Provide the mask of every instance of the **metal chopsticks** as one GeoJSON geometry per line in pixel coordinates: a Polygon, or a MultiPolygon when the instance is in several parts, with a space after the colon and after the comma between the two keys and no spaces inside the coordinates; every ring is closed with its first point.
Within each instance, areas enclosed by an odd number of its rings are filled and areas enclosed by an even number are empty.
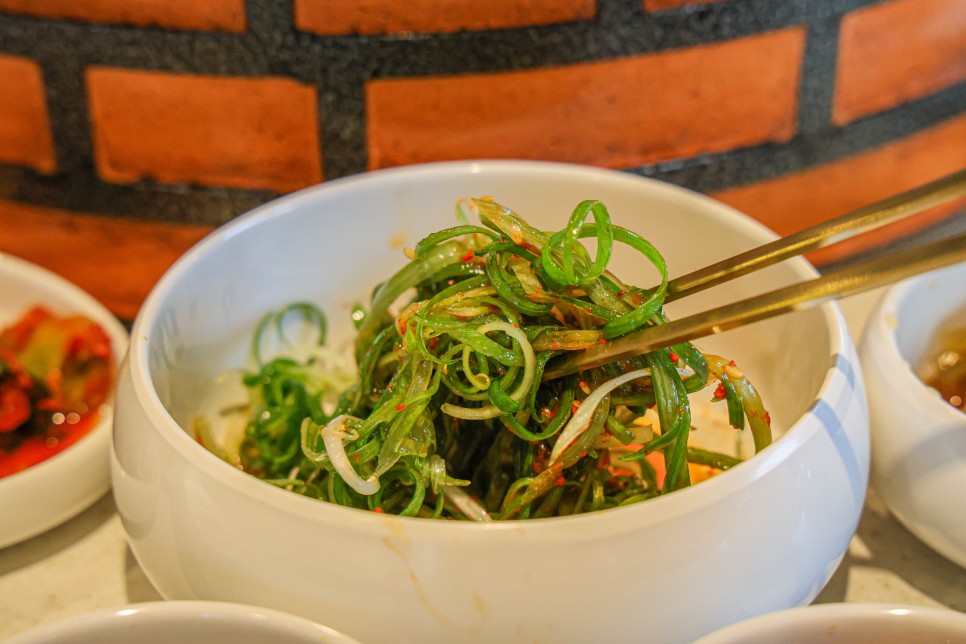
{"type": "MultiPolygon", "coordinates": [[[[820,277],[629,334],[602,344],[555,358],[546,367],[543,379],[548,380],[685,341],[707,336],[750,323],[886,285],[917,274],[966,261],[966,235],[960,235],[915,248],[886,254],[848,266],[820,277]]],[[[939,180],[861,208],[843,216],[764,245],[669,282],[669,300],[700,291],[808,251],[831,245],[947,201],[966,195],[966,169],[939,180]]]]}
{"type": "Polygon", "coordinates": [[[948,176],[874,203],[864,206],[838,217],[713,264],[673,280],[668,285],[668,295],[665,301],[669,302],[807,252],[832,245],[948,201],[966,195],[966,168],[948,176]]]}

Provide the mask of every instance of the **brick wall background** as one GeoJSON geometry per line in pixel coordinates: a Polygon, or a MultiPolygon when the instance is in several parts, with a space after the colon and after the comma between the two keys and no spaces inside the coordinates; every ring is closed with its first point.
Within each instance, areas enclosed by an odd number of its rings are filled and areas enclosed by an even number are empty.
{"type": "MultiPolygon", "coordinates": [[[[93,293],[121,317],[130,320],[155,281],[175,259],[210,229],[279,194],[333,178],[389,166],[461,158],[531,158],[585,163],[651,176],[712,194],[785,233],[966,167],[966,0],[518,0],[193,0],[0,0],[0,249],[54,269],[93,293]]],[[[930,212],[883,235],[911,228],[933,235],[966,228],[962,204],[930,212]]],[[[813,255],[818,263],[835,262],[836,253],[813,255]]]]}

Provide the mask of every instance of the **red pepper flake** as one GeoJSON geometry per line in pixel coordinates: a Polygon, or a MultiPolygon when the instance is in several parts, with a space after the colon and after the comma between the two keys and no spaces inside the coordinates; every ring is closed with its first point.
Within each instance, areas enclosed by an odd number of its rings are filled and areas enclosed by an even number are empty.
{"type": "Polygon", "coordinates": [[[67,342],[67,356],[75,356],[81,352],[85,348],[86,342],[84,337],[78,336],[74,336],[67,342]]]}
{"type": "Polygon", "coordinates": [[[622,297],[624,293],[624,291],[622,290],[618,290],[616,294],[617,297],[622,297]]]}
{"type": "Polygon", "coordinates": [[[465,263],[470,261],[475,258],[475,254],[473,250],[469,250],[461,259],[461,261],[465,263]]]}
{"type": "Polygon", "coordinates": [[[731,360],[729,363],[729,365],[733,367],[737,367],[737,366],[734,360],[731,360]]]}
{"type": "Polygon", "coordinates": [[[398,411],[401,411],[407,408],[405,404],[399,404],[394,408],[398,411]]]}
{"type": "Polygon", "coordinates": [[[90,349],[92,357],[101,358],[107,357],[111,355],[111,348],[109,344],[104,342],[100,342],[93,345],[90,349]]]}
{"type": "Polygon", "coordinates": [[[606,344],[607,342],[608,341],[604,338],[602,338],[599,340],[599,344],[606,344]]]}
{"type": "Polygon", "coordinates": [[[771,420],[770,415],[771,414],[766,411],[764,416],[764,420],[767,425],[771,426],[771,420]]]}
{"type": "Polygon", "coordinates": [[[358,453],[353,453],[352,456],[353,460],[357,462],[361,461],[360,460],[360,457],[358,453]]]}
{"type": "Polygon", "coordinates": [[[669,357],[672,362],[673,363],[677,364],[679,360],[679,358],[675,353],[671,352],[670,351],[669,356],[669,357]]]}
{"type": "Polygon", "coordinates": [[[435,336],[429,340],[429,349],[433,350],[437,347],[439,340],[439,336],[435,336]]]}
{"type": "Polygon", "coordinates": [[[559,476],[554,482],[555,486],[563,486],[566,482],[564,477],[563,476],[559,476]]]}
{"type": "Polygon", "coordinates": [[[579,400],[573,400],[571,406],[571,413],[576,413],[576,412],[582,402],[579,400]]]}
{"type": "Polygon", "coordinates": [[[379,506],[377,506],[373,508],[373,512],[378,513],[384,513],[384,509],[379,506]]]}
{"type": "Polygon", "coordinates": [[[543,414],[546,418],[551,419],[555,417],[559,410],[559,404],[552,410],[544,409],[543,414]]]}
{"type": "Polygon", "coordinates": [[[655,408],[656,404],[657,403],[651,403],[646,406],[650,409],[651,409],[655,408]]]}
{"type": "Polygon", "coordinates": [[[723,384],[719,383],[714,393],[714,397],[717,399],[722,399],[726,397],[725,389],[723,384]]]}

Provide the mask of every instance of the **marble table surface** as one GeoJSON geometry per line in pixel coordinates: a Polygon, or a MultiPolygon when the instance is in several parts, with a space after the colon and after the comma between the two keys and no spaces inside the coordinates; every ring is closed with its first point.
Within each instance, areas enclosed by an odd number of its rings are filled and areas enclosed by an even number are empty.
{"type": "MultiPolygon", "coordinates": [[[[162,599],[142,571],[128,547],[112,498],[109,494],[72,520],[35,538],[0,550],[0,640],[42,624],[91,610],[162,599]]],[[[857,531],[841,564],[815,602],[878,602],[948,608],[966,613],[966,571],[932,551],[895,520],[871,490],[857,531]]],[[[854,337],[858,337],[865,319],[878,293],[872,292],[842,301],[842,308],[854,337]]]]}

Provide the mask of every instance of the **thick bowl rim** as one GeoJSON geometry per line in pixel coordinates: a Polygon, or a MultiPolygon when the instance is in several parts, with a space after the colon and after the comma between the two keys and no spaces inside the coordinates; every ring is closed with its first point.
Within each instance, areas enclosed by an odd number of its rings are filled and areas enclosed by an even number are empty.
{"type": "MultiPolygon", "coordinates": [[[[178,281],[208,248],[245,231],[249,227],[284,215],[300,202],[313,200],[318,192],[351,191],[359,185],[411,175],[443,177],[468,173],[543,173],[638,185],[692,199],[706,207],[726,213],[740,230],[761,238],[763,243],[778,236],[758,221],[710,197],[674,185],[630,173],[566,163],[527,161],[496,161],[485,160],[430,163],[379,170],[328,181],[273,200],[242,215],[209,234],[176,261],[155,286],[143,304],[133,326],[128,363],[129,375],[138,404],[166,442],[182,457],[207,476],[235,488],[236,492],[312,521],[344,524],[352,519],[362,527],[378,528],[388,522],[404,522],[407,528],[426,538],[443,538],[455,530],[487,536],[521,530],[524,525],[527,532],[554,530],[562,521],[574,526],[580,521],[595,521],[597,526],[621,526],[627,517],[663,511],[662,516],[676,516],[726,497],[754,479],[775,468],[822,427],[809,409],[787,429],[780,440],[744,463],[698,485],[643,503],[573,516],[548,518],[537,521],[513,521],[488,523],[436,521],[367,512],[318,501],[277,489],[227,464],[197,444],[169,414],[154,389],[148,365],[148,330],[160,313],[162,303],[178,281]]],[[[844,319],[836,303],[817,306],[829,331],[829,364],[815,400],[827,399],[834,377],[834,356],[853,358],[844,319]]],[[[814,277],[818,272],[802,258],[792,259],[803,276],[814,277]]]]}
{"type": "MultiPolygon", "coordinates": [[[[99,301],[71,281],[52,271],[21,258],[0,252],[0,273],[32,285],[44,285],[57,294],[57,300],[49,299],[38,303],[67,309],[90,318],[102,326],[110,337],[115,351],[115,366],[118,371],[128,349],[129,341],[128,332],[116,317],[99,301]]],[[[79,468],[84,469],[98,465],[98,455],[102,454],[106,464],[113,421],[112,413],[103,413],[95,426],[74,444],[45,460],[19,472],[0,479],[0,498],[12,498],[36,492],[67,475],[75,475],[79,468]]],[[[81,511],[83,507],[72,507],[70,511],[48,512],[47,520],[42,524],[16,530],[17,536],[0,534],[0,547],[22,541],[45,531],[81,511]]],[[[104,484],[91,492],[91,496],[101,496],[110,489],[108,471],[104,470],[104,484]]],[[[105,404],[109,408],[114,406],[113,393],[105,404]]]]}
{"type": "Polygon", "coordinates": [[[880,619],[925,618],[966,632],[966,615],[952,609],[915,605],[871,602],[839,603],[815,604],[779,610],[743,620],[698,639],[694,644],[727,644],[765,635],[779,636],[779,631],[801,632],[795,629],[810,625],[823,625],[834,621],[880,619]]]}
{"type": "Polygon", "coordinates": [[[944,419],[951,423],[966,423],[963,413],[944,401],[916,374],[914,365],[900,350],[897,334],[902,322],[898,311],[913,294],[928,288],[931,281],[948,279],[948,275],[966,270],[963,265],[953,265],[913,277],[887,288],[883,293],[869,318],[863,335],[866,340],[873,343],[876,348],[879,360],[888,363],[896,379],[892,385],[895,390],[904,390],[922,404],[926,405],[925,410],[934,417],[944,419]]]}
{"type": "Polygon", "coordinates": [[[37,626],[13,637],[12,643],[20,642],[24,644],[35,641],[47,641],[51,638],[62,639],[71,635],[78,636],[78,631],[99,627],[116,628],[111,626],[119,619],[134,619],[143,622],[152,622],[158,620],[191,620],[209,615],[245,624],[266,623],[292,630],[305,637],[324,637],[321,641],[342,642],[349,644],[357,641],[344,634],[305,618],[274,609],[232,602],[200,600],[174,600],[142,602],[95,610],[67,617],[37,626]]]}

